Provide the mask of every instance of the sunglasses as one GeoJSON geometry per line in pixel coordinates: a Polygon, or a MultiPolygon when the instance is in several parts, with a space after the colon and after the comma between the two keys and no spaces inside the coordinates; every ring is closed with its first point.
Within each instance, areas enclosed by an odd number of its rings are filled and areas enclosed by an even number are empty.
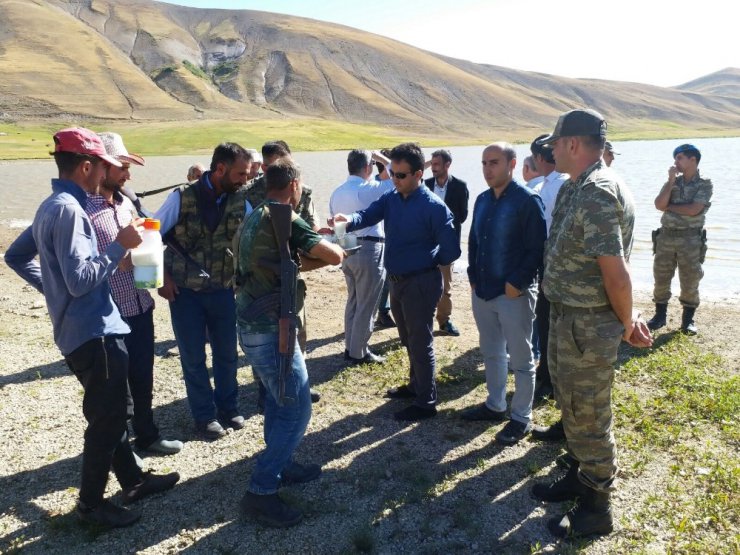
{"type": "Polygon", "coordinates": [[[389,173],[392,178],[396,178],[400,180],[402,180],[409,176],[413,175],[416,172],[405,173],[407,172],[394,172],[393,170],[389,170],[389,173]]]}

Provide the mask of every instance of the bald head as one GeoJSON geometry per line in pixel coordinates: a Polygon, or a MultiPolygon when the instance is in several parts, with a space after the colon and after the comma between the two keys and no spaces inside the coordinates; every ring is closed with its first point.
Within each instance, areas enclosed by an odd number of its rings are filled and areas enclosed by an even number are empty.
{"type": "Polygon", "coordinates": [[[489,145],[485,148],[482,154],[482,168],[484,178],[489,186],[497,196],[502,193],[513,179],[513,173],[516,166],[516,152],[511,144],[504,142],[497,142],[489,145]]]}

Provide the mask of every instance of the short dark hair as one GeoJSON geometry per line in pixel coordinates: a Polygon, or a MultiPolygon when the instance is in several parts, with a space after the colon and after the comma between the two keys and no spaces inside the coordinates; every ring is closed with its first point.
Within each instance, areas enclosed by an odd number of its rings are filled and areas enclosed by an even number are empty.
{"type": "Polygon", "coordinates": [[[606,140],[605,136],[597,135],[584,135],[579,137],[586,147],[591,148],[594,150],[604,150],[606,140]]]}
{"type": "Polygon", "coordinates": [[[408,163],[412,171],[412,172],[423,171],[425,162],[425,158],[420,146],[416,143],[402,143],[393,148],[390,154],[390,160],[397,162],[404,162],[408,163]]]}
{"type": "Polygon", "coordinates": [[[211,172],[215,171],[219,163],[223,163],[227,166],[231,166],[237,159],[242,159],[248,161],[252,160],[251,154],[243,147],[236,143],[227,142],[219,144],[214,150],[210,166],[211,172]]]}
{"type": "Polygon", "coordinates": [[[356,175],[363,171],[368,165],[372,164],[372,154],[366,150],[354,149],[348,155],[347,161],[348,171],[350,175],[356,175]]]}
{"type": "Polygon", "coordinates": [[[535,140],[531,143],[530,148],[531,153],[534,157],[541,156],[547,163],[551,164],[555,164],[552,147],[548,145],[543,145],[537,144],[537,141],[549,136],[549,134],[542,134],[535,138],[535,140]]]}
{"type": "Polygon", "coordinates": [[[451,154],[448,150],[444,149],[440,149],[435,151],[434,151],[431,156],[433,158],[437,157],[442,158],[445,163],[450,163],[452,162],[452,158],[451,154]]]}
{"type": "Polygon", "coordinates": [[[299,166],[289,158],[284,157],[277,160],[267,168],[264,175],[267,191],[283,191],[293,180],[300,179],[301,175],[299,166]]]}
{"type": "Polygon", "coordinates": [[[55,160],[58,170],[60,176],[65,175],[69,175],[73,173],[79,165],[86,161],[90,161],[94,164],[97,162],[102,162],[102,159],[92,155],[67,152],[54,152],[52,154],[55,160]]]}
{"type": "Polygon", "coordinates": [[[282,141],[271,141],[263,145],[261,149],[261,153],[263,158],[263,161],[269,158],[282,158],[290,155],[291,153],[289,148],[287,148],[287,144],[282,141]]]}

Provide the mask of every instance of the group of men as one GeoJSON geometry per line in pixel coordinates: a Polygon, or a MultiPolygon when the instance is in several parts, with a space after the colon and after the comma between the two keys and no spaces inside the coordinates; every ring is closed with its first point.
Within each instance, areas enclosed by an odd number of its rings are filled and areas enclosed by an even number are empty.
{"type": "MultiPolygon", "coordinates": [[[[349,178],[331,194],[329,225],[342,224],[357,237],[359,248],[344,250],[319,229],[311,195],[284,141],[265,143],[260,156],[232,142],[215,148],[209,169],[173,191],[156,214],[170,247],[165,254],[165,283],[158,293],[168,300],[192,417],[200,435],[213,440],[245,425],[237,404],[237,340],[258,381],[266,447],[258,458],[240,507],[268,526],[290,526],[300,521],[303,514],[276,495],[279,487],[318,479],[322,468],[292,459],[310,421],[312,398],[305,361],[305,286],[299,272],[341,263],[349,294],[345,312],[345,360],[350,364],[383,362],[368,346],[384,285],[388,287],[391,312],[409,359],[409,381],[387,391],[388,398],[414,400],[393,416],[408,423],[437,415],[436,362],[433,344],[434,317],[444,334],[460,335],[451,318],[451,267],[461,254],[461,227],[468,215],[467,184],[450,175],[451,153],[435,150],[428,165],[418,145],[404,142],[385,154],[354,149],[347,158],[349,178]],[[212,345],[213,386],[206,365],[206,341],[212,345]],[[390,179],[371,180],[375,162],[388,172],[390,179]],[[425,166],[431,165],[433,178],[423,181],[425,166]]],[[[629,263],[635,211],[629,190],[605,162],[606,121],[594,110],[573,110],[562,115],[552,133],[533,140],[531,165],[542,178],[534,189],[515,182],[516,152],[508,142],[491,143],[482,151],[482,174],[489,188],[475,199],[468,249],[468,276],[489,394],[483,404],[462,411],[463,420],[506,421],[506,373],[513,371],[515,386],[508,421],[495,438],[504,445],[514,444],[530,433],[542,439],[566,438],[568,472],[554,483],[534,485],[533,494],[544,501],[581,500],[549,525],[555,535],[608,533],[613,528],[609,497],[616,473],[616,453],[612,429],[611,390],[619,341],[646,347],[653,342],[646,324],[633,312],[629,263]],[[533,400],[551,394],[561,409],[562,420],[550,427],[532,427],[533,400]],[[539,364],[536,368],[532,342],[535,313],[540,343],[539,364]]],[[[86,392],[82,408],[87,421],[78,513],[82,519],[110,526],[130,525],[139,515],[102,499],[109,468],[113,468],[128,502],[174,486],[180,476],[142,474],[128,443],[127,415],[132,421],[138,448],[164,454],[177,453],[181,442],[162,439],[152,417],[153,301],[148,293],[133,288],[129,251],[141,242],[137,209],[125,195],[129,165],[145,162],[127,151],[120,136],[79,129],[60,130],[53,139],[60,178],[52,181],[52,194],[40,207],[32,226],[8,249],[5,261],[46,296],[57,344],[86,392]]],[[[689,217],[692,241],[708,207],[712,188],[695,171],[701,154],[689,144],[674,151],[675,164],[655,206],[666,212],[657,252],[672,248],[681,273],[682,263],[674,237],[689,237],[678,223],[689,217]]],[[[670,287],[659,283],[656,269],[656,314],[649,327],[663,326],[670,287]]],[[[691,325],[698,295],[692,290],[680,298],[691,325]]],[[[659,275],[669,278],[667,254],[659,275]]]]}

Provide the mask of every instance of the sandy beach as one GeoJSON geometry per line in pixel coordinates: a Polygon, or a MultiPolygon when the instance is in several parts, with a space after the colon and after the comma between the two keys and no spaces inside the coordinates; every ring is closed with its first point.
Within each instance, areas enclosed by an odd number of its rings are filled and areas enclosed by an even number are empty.
{"type": "MultiPolygon", "coordinates": [[[[47,553],[170,553],[182,551],[197,553],[495,553],[626,553],[636,546],[658,554],[678,545],[673,516],[642,519],[654,496],[665,495],[675,482],[670,469],[678,457],[673,451],[657,448],[638,453],[631,446],[623,451],[619,487],[614,497],[617,531],[605,538],[566,544],[555,543],[546,529],[546,520],[562,511],[561,505],[547,506],[531,498],[528,491],[534,482],[558,475],[553,461],[562,447],[527,440],[505,450],[492,441],[501,425],[465,424],[456,412],[484,399],[484,377],[465,275],[454,274],[453,318],[463,334],[458,338],[440,336],[435,339],[439,375],[440,413],[435,419],[404,428],[391,417],[400,404],[383,398],[384,389],[401,382],[409,367],[394,330],[377,331],[370,340],[374,350],[390,355],[383,367],[344,368],[342,316],[346,295],[342,273],[336,267],[308,273],[308,369],[311,382],[322,394],[296,459],[321,463],[325,474],[314,483],[284,489],[282,494],[307,512],[303,523],[285,532],[263,528],[239,516],[238,504],[257,454],[262,450],[262,417],[255,413],[256,388],[249,368],[240,359],[239,398],[247,427],[211,444],[196,438],[187,406],[178,356],[170,356],[174,343],[166,301],[156,298],[155,418],[165,436],[186,441],[183,452],[171,457],[145,457],[145,466],[159,472],[179,471],[183,479],[173,491],[141,501],[144,518],[132,528],[102,533],[81,528],[73,515],[79,479],[84,421],[81,410],[81,388],[63,362],[53,340],[44,298],[0,263],[0,493],[0,552],[47,553]]],[[[740,325],[739,304],[704,303],[696,313],[701,335],[687,340],[701,352],[719,354],[720,372],[736,376],[740,354],[736,335],[740,325]]],[[[706,552],[729,552],[738,545],[738,521],[729,526],[701,536],[706,552]]],[[[712,428],[712,436],[695,435],[686,440],[701,450],[719,444],[737,469],[737,446],[712,428]]],[[[669,325],[659,344],[667,342],[679,324],[680,310],[676,299],[671,301],[669,325]]],[[[557,414],[550,404],[536,409],[536,422],[552,422],[557,414]]],[[[1,227],[0,250],[3,254],[19,230],[1,227]]],[[[636,303],[648,316],[652,313],[648,291],[637,291],[636,303]]],[[[633,437],[618,426],[616,432],[619,443],[633,437]]],[[[111,478],[107,494],[116,496],[121,488],[111,478]]],[[[644,355],[624,347],[619,359],[644,355]]],[[[635,394],[638,398],[652,394],[647,388],[635,394]]],[[[727,425],[737,426],[737,414],[727,425]]]]}

